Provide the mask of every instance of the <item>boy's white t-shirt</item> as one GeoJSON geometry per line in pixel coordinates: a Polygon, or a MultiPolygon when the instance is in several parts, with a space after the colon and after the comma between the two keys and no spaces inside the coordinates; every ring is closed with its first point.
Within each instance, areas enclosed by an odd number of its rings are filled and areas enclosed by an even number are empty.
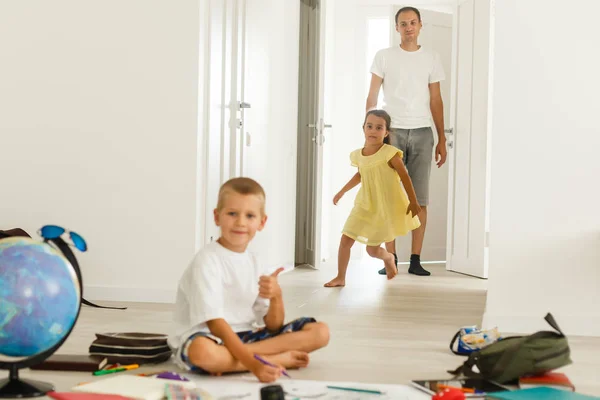
{"type": "Polygon", "coordinates": [[[396,46],[380,50],[376,54],[370,71],[383,79],[384,109],[392,118],[391,128],[412,129],[431,126],[431,118],[429,84],[445,80],[444,70],[439,55],[421,46],[419,50],[411,52],[403,50],[400,46],[396,46]]]}
{"type": "Polygon", "coordinates": [[[169,337],[168,341],[171,348],[178,348],[190,336],[197,332],[210,332],[206,322],[210,320],[222,318],[228,323],[235,332],[247,331],[264,326],[263,318],[267,314],[269,306],[269,300],[258,297],[258,285],[260,276],[269,273],[261,267],[255,255],[250,252],[238,253],[227,249],[215,241],[209,244],[199,251],[180,279],[177,292],[174,317],[175,326],[174,333],[169,337]]]}

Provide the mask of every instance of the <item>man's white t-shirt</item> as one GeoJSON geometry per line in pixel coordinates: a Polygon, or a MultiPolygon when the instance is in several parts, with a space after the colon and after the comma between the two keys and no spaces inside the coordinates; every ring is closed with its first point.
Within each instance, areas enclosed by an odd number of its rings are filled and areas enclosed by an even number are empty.
{"type": "Polygon", "coordinates": [[[215,241],[209,244],[197,253],[195,257],[182,276],[180,280],[177,292],[174,319],[175,325],[173,334],[169,337],[168,342],[171,348],[176,349],[195,332],[210,332],[206,322],[210,320],[222,318],[230,325],[234,332],[253,330],[264,326],[263,318],[267,313],[269,306],[269,300],[258,297],[258,284],[260,276],[269,273],[261,267],[255,255],[248,251],[241,253],[230,251],[215,241]]]}
{"type": "Polygon", "coordinates": [[[432,51],[424,49],[421,45],[419,50],[411,52],[403,50],[400,46],[379,50],[376,54],[370,71],[383,79],[384,109],[390,114],[392,122],[390,127],[397,128],[412,129],[431,126],[431,120],[429,84],[445,80],[444,70],[439,55],[432,51]]]}

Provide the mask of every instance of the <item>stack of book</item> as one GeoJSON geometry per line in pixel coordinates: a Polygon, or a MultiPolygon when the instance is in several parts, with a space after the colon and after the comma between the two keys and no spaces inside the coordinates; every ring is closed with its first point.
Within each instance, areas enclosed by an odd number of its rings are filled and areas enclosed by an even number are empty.
{"type": "Polygon", "coordinates": [[[542,387],[548,387],[552,388],[565,390],[570,391],[575,391],[575,387],[569,379],[564,373],[553,372],[549,372],[544,374],[540,375],[521,377],[519,380],[519,387],[523,389],[527,388],[542,387]]]}

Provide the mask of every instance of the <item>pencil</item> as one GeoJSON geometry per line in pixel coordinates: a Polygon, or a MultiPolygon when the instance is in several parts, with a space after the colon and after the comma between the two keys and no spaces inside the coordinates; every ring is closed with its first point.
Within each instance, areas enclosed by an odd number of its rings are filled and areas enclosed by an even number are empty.
{"type": "Polygon", "coordinates": [[[344,387],[334,386],[327,386],[327,388],[332,389],[350,391],[363,393],[378,394],[384,394],[384,392],[377,390],[361,389],[344,387]]]}
{"type": "MultiPolygon", "coordinates": [[[[255,354],[254,356],[257,360],[266,365],[271,366],[277,368],[279,368],[279,366],[273,364],[267,361],[258,355],[255,354]]],[[[282,373],[289,378],[291,378],[291,376],[284,370],[282,370],[282,373]]]]}

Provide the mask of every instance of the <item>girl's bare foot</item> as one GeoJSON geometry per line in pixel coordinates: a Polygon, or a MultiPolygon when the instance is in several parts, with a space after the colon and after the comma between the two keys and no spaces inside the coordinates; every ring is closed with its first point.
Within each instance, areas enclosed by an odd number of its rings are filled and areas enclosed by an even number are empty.
{"type": "Polygon", "coordinates": [[[328,288],[337,287],[344,287],[345,285],[345,279],[344,279],[337,277],[325,284],[324,283],[324,287],[330,287],[328,288]]]}
{"type": "Polygon", "coordinates": [[[297,351],[292,350],[278,354],[273,355],[265,357],[270,361],[287,369],[291,369],[302,368],[307,367],[309,363],[309,356],[307,352],[297,351]]]}
{"type": "Polygon", "coordinates": [[[392,253],[388,253],[388,257],[384,260],[384,262],[387,278],[389,280],[394,278],[398,273],[397,266],[395,265],[395,261],[394,257],[392,253]]]}

